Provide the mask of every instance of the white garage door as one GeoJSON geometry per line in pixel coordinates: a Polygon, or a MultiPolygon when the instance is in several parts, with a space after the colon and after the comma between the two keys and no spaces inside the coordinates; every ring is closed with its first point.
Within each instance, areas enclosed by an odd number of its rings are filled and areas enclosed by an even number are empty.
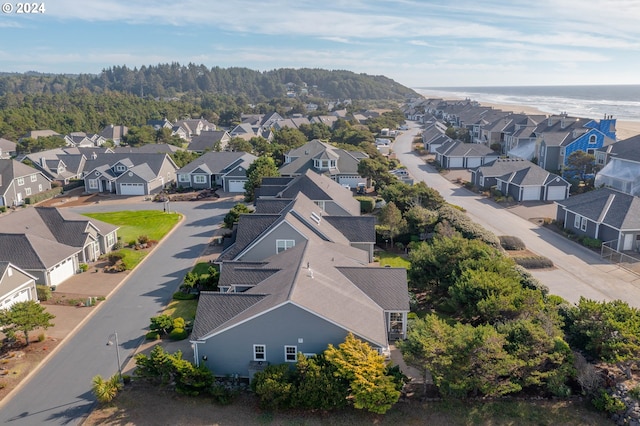
{"type": "Polygon", "coordinates": [[[482,158],[480,157],[471,157],[467,158],[467,168],[474,168],[478,167],[482,165],[482,158]]]}
{"type": "Polygon", "coordinates": [[[70,277],[74,275],[75,271],[72,259],[69,259],[56,266],[50,273],[50,285],[57,285],[70,277]]]}
{"type": "Polygon", "coordinates": [[[566,199],[566,187],[562,186],[549,186],[547,190],[547,200],[550,201],[562,200],[566,199]]]}
{"type": "Polygon", "coordinates": [[[358,176],[339,176],[338,181],[339,184],[343,185],[347,185],[351,188],[357,188],[358,183],[366,183],[366,179],[363,178],[358,176]]]}
{"type": "Polygon", "coordinates": [[[236,193],[241,193],[245,192],[244,185],[246,181],[244,180],[228,180],[227,183],[228,187],[226,191],[236,193]]]}
{"type": "Polygon", "coordinates": [[[462,168],[463,166],[463,158],[461,157],[455,157],[451,158],[450,156],[449,161],[449,168],[462,168]]]}
{"type": "Polygon", "coordinates": [[[144,184],[140,183],[120,183],[120,195],[145,195],[145,191],[144,184]]]}
{"type": "Polygon", "coordinates": [[[532,186],[534,187],[525,187],[523,188],[521,201],[531,201],[540,200],[540,187],[536,186],[532,186]]]}

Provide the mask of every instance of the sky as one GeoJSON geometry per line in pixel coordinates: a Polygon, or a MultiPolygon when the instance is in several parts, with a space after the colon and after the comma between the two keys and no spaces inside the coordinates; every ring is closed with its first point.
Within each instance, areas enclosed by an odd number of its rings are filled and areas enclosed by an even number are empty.
{"type": "Polygon", "coordinates": [[[373,75],[384,75],[408,87],[512,86],[587,84],[640,84],[640,0],[327,0],[265,0],[261,1],[247,0],[51,0],[35,3],[44,7],[36,13],[18,13],[19,2],[4,2],[0,16],[0,72],[97,73],[112,65],[142,66],[173,62],[203,64],[209,67],[244,67],[261,71],[279,68],[309,68],[340,69],[373,75]]]}

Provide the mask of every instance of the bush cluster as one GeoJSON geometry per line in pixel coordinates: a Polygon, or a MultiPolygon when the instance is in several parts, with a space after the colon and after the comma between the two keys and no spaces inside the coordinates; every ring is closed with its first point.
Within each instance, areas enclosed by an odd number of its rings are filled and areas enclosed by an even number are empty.
{"type": "Polygon", "coordinates": [[[538,269],[551,268],[554,266],[553,261],[543,256],[529,256],[527,257],[514,257],[514,261],[519,265],[525,268],[530,269],[538,269]]]}
{"type": "Polygon", "coordinates": [[[39,301],[46,301],[52,298],[52,293],[51,288],[45,285],[36,285],[36,289],[37,295],[39,301]]]}
{"type": "Polygon", "coordinates": [[[500,240],[493,234],[474,222],[465,214],[461,211],[447,204],[444,204],[438,208],[439,222],[447,222],[464,237],[468,239],[478,239],[493,247],[500,247],[500,240]]]}
{"type": "Polygon", "coordinates": [[[187,324],[183,318],[179,317],[174,319],[168,315],[163,314],[150,318],[150,332],[146,333],[146,338],[152,340],[157,339],[163,335],[167,335],[172,340],[182,340],[188,338],[188,333],[185,329],[187,324]]]}
{"type": "Polygon", "coordinates": [[[356,196],[358,197],[354,197],[360,202],[360,209],[361,213],[365,214],[373,212],[373,211],[375,207],[375,199],[371,197],[363,196],[356,196]]]}
{"type": "Polygon", "coordinates": [[[500,246],[501,244],[502,248],[508,251],[518,251],[526,249],[526,245],[519,237],[513,236],[499,236],[500,246]]]}
{"type": "Polygon", "coordinates": [[[57,187],[49,190],[38,193],[25,198],[25,204],[35,204],[45,200],[50,199],[63,192],[63,187],[57,187]]]}

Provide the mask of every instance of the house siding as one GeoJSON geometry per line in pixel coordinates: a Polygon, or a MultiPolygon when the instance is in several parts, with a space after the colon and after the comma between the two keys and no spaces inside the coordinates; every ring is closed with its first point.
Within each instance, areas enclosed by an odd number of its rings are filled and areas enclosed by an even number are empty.
{"type": "Polygon", "coordinates": [[[276,254],[276,240],[280,239],[289,240],[295,240],[296,246],[306,240],[300,233],[287,223],[283,222],[281,225],[274,229],[264,238],[254,246],[246,253],[241,256],[238,260],[249,261],[260,261],[276,254]]]}
{"type": "MultiPolygon", "coordinates": [[[[615,240],[619,240],[619,231],[605,224],[601,224],[599,228],[599,232],[600,236],[595,238],[599,238],[603,242],[615,240]]],[[[623,242],[619,241],[621,247],[622,249],[622,243],[623,242]]]]}
{"type": "Polygon", "coordinates": [[[253,360],[253,344],[262,344],[266,346],[266,361],[270,364],[280,364],[284,362],[284,346],[296,346],[298,352],[307,353],[322,353],[330,343],[336,346],[344,341],[348,331],[290,303],[289,303],[208,339],[203,343],[198,344],[197,352],[199,359],[195,361],[203,364],[217,376],[237,374],[241,377],[249,377],[249,362],[253,360]],[[301,344],[298,339],[303,339],[301,344]]]}

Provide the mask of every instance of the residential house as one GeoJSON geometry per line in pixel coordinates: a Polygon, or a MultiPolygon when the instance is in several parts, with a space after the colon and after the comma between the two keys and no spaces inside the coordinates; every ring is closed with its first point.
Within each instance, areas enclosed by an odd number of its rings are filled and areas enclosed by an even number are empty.
{"type": "Polygon", "coordinates": [[[225,192],[240,193],[244,192],[244,186],[247,179],[246,172],[249,167],[257,157],[249,153],[239,152],[207,152],[182,168],[176,171],[177,179],[177,185],[181,187],[191,187],[195,189],[209,189],[219,187],[225,192]]]}
{"type": "Polygon", "coordinates": [[[640,251],[640,198],[608,188],[600,188],[595,190],[572,196],[566,200],[557,202],[557,209],[556,220],[566,229],[578,235],[601,240],[616,251],[640,251]]]}
{"type": "Polygon", "coordinates": [[[327,143],[314,139],[301,147],[291,150],[285,154],[284,164],[279,169],[281,176],[295,176],[303,174],[308,170],[313,170],[318,173],[326,175],[337,182],[342,185],[347,185],[351,188],[356,188],[359,183],[366,181],[358,174],[358,165],[361,160],[368,157],[365,153],[358,151],[348,151],[337,148],[327,143]]]}
{"type": "Polygon", "coordinates": [[[85,183],[85,191],[91,193],[103,192],[114,193],[118,195],[148,195],[161,191],[165,185],[175,182],[176,176],[175,172],[178,168],[170,156],[164,153],[104,153],[87,159],[83,176],[85,183]]]}
{"type": "Polygon", "coordinates": [[[444,169],[463,168],[474,168],[492,161],[497,158],[499,154],[494,151],[490,148],[482,144],[466,143],[457,140],[444,143],[436,149],[436,159],[444,169]]]}
{"type": "Polygon", "coordinates": [[[113,141],[115,145],[119,145],[123,140],[123,138],[127,135],[128,131],[128,126],[110,124],[104,127],[100,134],[104,139],[113,141]]]}
{"type": "Polygon", "coordinates": [[[28,159],[35,168],[40,171],[52,181],[56,181],[63,185],[68,184],[71,180],[80,178],[84,169],[86,158],[84,154],[79,153],[69,153],[64,149],[59,148],[55,149],[29,154],[22,160],[28,159]]]}
{"type": "Polygon", "coordinates": [[[58,133],[52,130],[47,129],[45,130],[36,130],[28,131],[24,137],[22,138],[26,138],[37,139],[40,137],[63,136],[58,133]]]}
{"type": "Polygon", "coordinates": [[[422,136],[422,140],[425,150],[431,153],[435,153],[437,149],[445,143],[453,140],[446,135],[447,128],[446,124],[436,119],[433,120],[433,121],[426,124],[421,136],[422,136]]]}
{"type": "Polygon", "coordinates": [[[639,135],[623,140],[622,140],[595,151],[596,164],[603,168],[596,174],[595,181],[595,186],[598,187],[602,186],[609,187],[628,194],[636,196],[640,196],[640,135],[639,135]]]}
{"type": "Polygon", "coordinates": [[[545,170],[529,161],[517,158],[499,158],[494,161],[479,167],[471,171],[471,179],[472,183],[482,189],[487,190],[494,187],[506,196],[511,196],[516,202],[527,201],[560,201],[568,198],[571,184],[561,177],[545,170]]]}
{"type": "Polygon", "coordinates": [[[320,116],[315,116],[313,117],[309,120],[310,124],[319,123],[326,124],[329,128],[333,128],[335,124],[339,119],[340,118],[334,115],[322,115],[320,116]]]}
{"type": "Polygon", "coordinates": [[[215,124],[209,122],[205,119],[202,118],[198,119],[186,119],[175,121],[173,131],[175,133],[181,129],[184,131],[180,133],[185,135],[187,140],[191,140],[193,138],[200,135],[203,132],[216,130],[215,124]]]}
{"type": "Polygon", "coordinates": [[[599,121],[589,119],[570,117],[565,113],[551,116],[536,127],[535,132],[537,140],[539,165],[545,169],[551,171],[563,170],[568,164],[567,160],[572,153],[579,150],[595,155],[596,150],[616,142],[615,127],[616,120],[609,116],[599,121]]]}
{"type": "Polygon", "coordinates": [[[73,132],[63,137],[67,145],[73,147],[89,147],[100,146],[104,144],[107,139],[102,136],[98,134],[89,134],[82,132],[73,132]]]}
{"type": "Polygon", "coordinates": [[[163,128],[165,128],[172,129],[174,125],[168,120],[164,118],[160,120],[154,119],[147,120],[146,126],[147,125],[153,127],[154,130],[157,131],[163,128]]]}
{"type": "Polygon", "coordinates": [[[260,187],[256,189],[256,199],[266,199],[270,198],[287,199],[293,199],[298,193],[302,193],[310,199],[321,208],[322,212],[332,216],[356,216],[360,215],[360,204],[353,196],[352,191],[326,176],[317,173],[311,170],[307,170],[304,174],[294,177],[279,177],[263,178],[262,182],[260,187]]]}
{"type": "Polygon", "coordinates": [[[13,207],[24,204],[26,199],[41,192],[46,191],[51,189],[51,180],[40,171],[17,161],[12,159],[0,159],[0,206],[13,207]]]}
{"type": "Polygon", "coordinates": [[[295,118],[290,118],[279,120],[272,124],[273,130],[277,131],[281,130],[285,128],[299,129],[300,125],[310,125],[309,119],[305,117],[293,117],[295,118]]]}
{"type": "Polygon", "coordinates": [[[57,285],[70,277],[78,271],[80,263],[94,262],[103,254],[110,252],[116,243],[118,227],[62,209],[42,207],[36,207],[18,211],[4,216],[0,218],[0,261],[7,261],[36,277],[38,284],[57,285]]]}
{"type": "Polygon", "coordinates": [[[0,261],[0,311],[9,309],[15,304],[19,302],[32,301],[38,301],[36,286],[35,282],[36,278],[30,274],[10,263],[5,261],[0,261]]]}
{"type": "Polygon", "coordinates": [[[16,149],[17,145],[16,143],[0,137],[0,159],[8,159],[17,156],[17,151],[16,149]]]}
{"type": "Polygon", "coordinates": [[[222,151],[226,149],[231,137],[229,133],[225,130],[206,130],[208,131],[203,131],[198,135],[194,136],[188,146],[188,150],[193,152],[202,153],[208,151],[222,151]]]}
{"type": "Polygon", "coordinates": [[[112,151],[116,153],[147,153],[145,154],[163,153],[171,155],[179,151],[184,151],[184,149],[178,146],[170,144],[162,143],[151,143],[134,147],[128,146],[121,146],[115,147],[112,151]]]}

